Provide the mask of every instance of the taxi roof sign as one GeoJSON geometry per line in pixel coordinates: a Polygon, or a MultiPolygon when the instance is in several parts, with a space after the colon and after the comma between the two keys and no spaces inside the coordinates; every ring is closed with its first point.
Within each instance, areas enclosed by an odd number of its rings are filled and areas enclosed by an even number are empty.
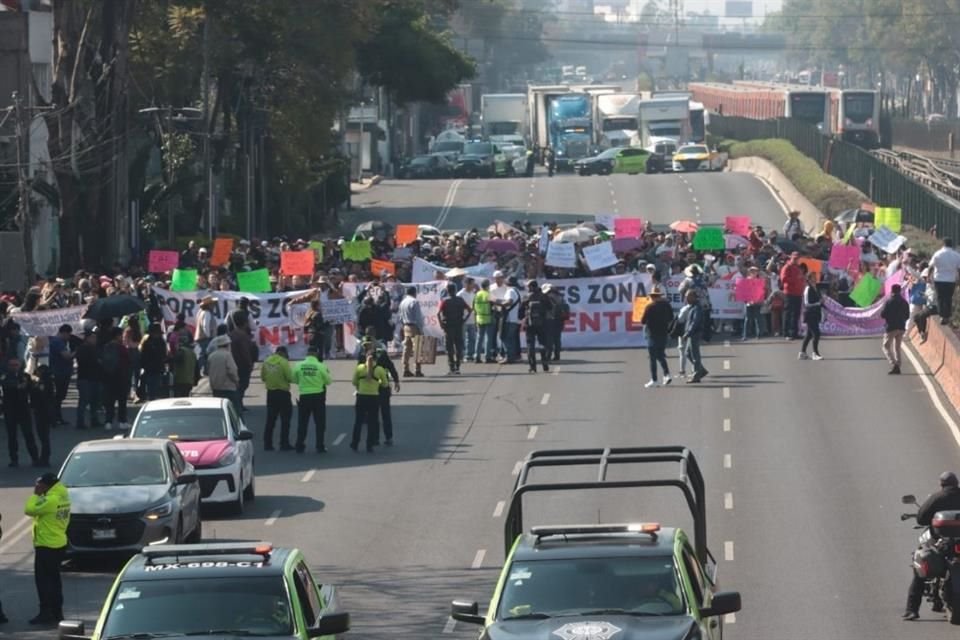
{"type": "Polygon", "coordinates": [[[261,556],[267,560],[274,548],[271,542],[242,542],[240,543],[221,543],[174,545],[151,545],[143,548],[140,554],[149,560],[160,558],[208,557],[213,556],[248,555],[261,556]]]}

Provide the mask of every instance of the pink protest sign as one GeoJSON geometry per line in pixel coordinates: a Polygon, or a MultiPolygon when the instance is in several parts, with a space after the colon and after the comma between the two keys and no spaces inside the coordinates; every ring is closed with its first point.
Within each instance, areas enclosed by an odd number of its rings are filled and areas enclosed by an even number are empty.
{"type": "Polygon", "coordinates": [[[748,216],[725,216],[725,227],[730,233],[745,236],[749,236],[750,232],[751,218],[748,216]]]}
{"type": "Polygon", "coordinates": [[[735,283],[735,300],[739,302],[754,303],[760,302],[764,299],[765,289],[765,280],[758,278],[742,278],[735,283]]]}
{"type": "Polygon", "coordinates": [[[617,238],[638,238],[642,236],[643,232],[643,220],[639,218],[618,218],[614,219],[614,231],[617,238]]]}
{"type": "Polygon", "coordinates": [[[908,300],[903,270],[898,270],[891,276],[885,279],[883,284],[884,288],[884,296],[887,297],[891,295],[893,285],[899,285],[902,287],[901,292],[901,296],[908,300]]]}
{"type": "Polygon", "coordinates": [[[148,271],[151,273],[164,273],[177,268],[179,263],[179,255],[177,251],[151,250],[148,255],[148,271]]]}
{"type": "Polygon", "coordinates": [[[854,245],[834,244],[829,259],[829,266],[833,268],[846,270],[852,266],[855,267],[859,266],[861,250],[858,246],[854,245]]]}

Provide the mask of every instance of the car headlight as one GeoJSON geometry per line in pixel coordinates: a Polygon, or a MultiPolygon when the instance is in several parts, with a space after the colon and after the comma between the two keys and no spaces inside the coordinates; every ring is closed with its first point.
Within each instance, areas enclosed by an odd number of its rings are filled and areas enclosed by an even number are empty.
{"type": "Polygon", "coordinates": [[[558,150],[557,153],[558,156],[560,156],[564,155],[564,151],[560,150],[558,150]]]}
{"type": "Polygon", "coordinates": [[[237,453],[235,448],[231,448],[223,453],[217,462],[217,466],[223,467],[233,465],[237,460],[237,453]]]}
{"type": "Polygon", "coordinates": [[[144,517],[149,520],[156,520],[170,515],[173,510],[173,505],[171,501],[164,504],[150,509],[145,512],[144,517]]]}

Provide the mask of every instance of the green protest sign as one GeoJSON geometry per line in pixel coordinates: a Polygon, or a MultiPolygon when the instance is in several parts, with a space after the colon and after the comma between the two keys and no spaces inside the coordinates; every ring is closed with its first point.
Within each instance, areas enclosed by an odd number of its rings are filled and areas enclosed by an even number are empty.
{"type": "Polygon", "coordinates": [[[701,227],[696,233],[693,239],[693,246],[695,250],[721,250],[725,249],[725,241],[723,229],[719,227],[701,227]]]}
{"type": "Polygon", "coordinates": [[[195,291],[197,288],[197,278],[198,274],[196,269],[174,269],[172,275],[170,291],[183,292],[195,291]]]}
{"type": "Polygon", "coordinates": [[[870,274],[864,274],[863,276],[850,293],[850,298],[861,308],[870,306],[876,299],[882,288],[882,283],[876,278],[870,274]]]}
{"type": "Polygon", "coordinates": [[[252,293],[264,293],[271,292],[271,284],[268,270],[264,268],[246,272],[238,272],[237,277],[238,291],[252,293]]]}
{"type": "Polygon", "coordinates": [[[342,246],[342,253],[345,260],[357,261],[359,262],[369,260],[372,258],[371,242],[368,240],[346,241],[342,246]]]}

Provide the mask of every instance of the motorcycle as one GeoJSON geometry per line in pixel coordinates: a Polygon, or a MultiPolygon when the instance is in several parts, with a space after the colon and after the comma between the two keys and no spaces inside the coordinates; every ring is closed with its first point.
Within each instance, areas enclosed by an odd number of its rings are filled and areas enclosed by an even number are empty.
{"type": "MultiPolygon", "coordinates": [[[[942,511],[935,514],[929,527],[915,524],[914,529],[922,530],[918,540],[918,548],[913,552],[912,567],[917,576],[925,580],[924,599],[931,603],[933,612],[942,612],[945,604],[948,611],[951,625],[960,625],[960,511],[942,511]]],[[[912,495],[902,496],[902,504],[920,507],[916,497],[912,495]]],[[[900,516],[901,521],[916,519],[918,513],[904,513],[900,516]]]]}

